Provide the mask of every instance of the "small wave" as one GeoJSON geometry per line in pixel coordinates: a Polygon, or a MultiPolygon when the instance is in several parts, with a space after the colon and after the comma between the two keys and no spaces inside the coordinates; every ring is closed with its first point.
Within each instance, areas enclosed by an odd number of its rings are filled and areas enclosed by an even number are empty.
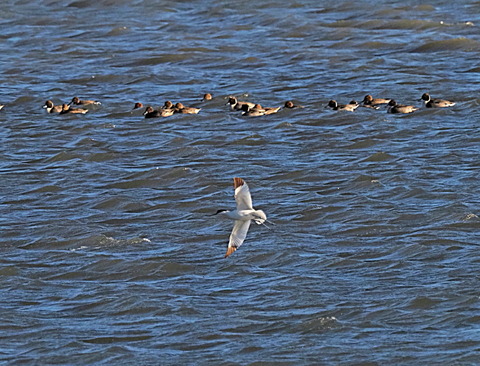
{"type": "Polygon", "coordinates": [[[412,309],[429,309],[433,307],[440,302],[438,301],[440,300],[433,299],[429,297],[423,296],[418,296],[410,302],[409,307],[412,309]]]}
{"type": "Polygon", "coordinates": [[[41,187],[40,187],[29,192],[30,193],[53,193],[58,192],[62,190],[62,188],[56,185],[46,185],[41,187]]]}
{"type": "Polygon", "coordinates": [[[69,250],[72,252],[90,249],[98,249],[107,247],[126,246],[144,243],[152,243],[148,238],[141,237],[137,237],[128,239],[117,239],[103,235],[96,235],[79,241],[79,246],[69,250]]]}
{"type": "Polygon", "coordinates": [[[85,1],[74,1],[66,6],[70,7],[81,8],[86,8],[91,7],[91,1],[83,0],[85,1]]]}
{"type": "Polygon", "coordinates": [[[409,19],[398,20],[385,22],[373,28],[378,29],[391,29],[410,30],[408,29],[416,30],[433,28],[441,26],[442,24],[441,22],[437,22],[425,20],[409,19]]]}
{"type": "Polygon", "coordinates": [[[392,45],[388,43],[384,42],[376,41],[368,41],[358,45],[359,49],[360,48],[371,50],[385,49],[389,49],[392,48],[392,45]]]}
{"type": "Polygon", "coordinates": [[[370,148],[378,144],[378,141],[373,139],[367,138],[369,139],[367,139],[356,141],[352,144],[346,147],[349,149],[363,149],[370,148]]]}
{"type": "Polygon", "coordinates": [[[126,26],[122,26],[120,27],[116,27],[110,30],[106,35],[107,36],[118,36],[128,31],[128,29],[126,26]]]}
{"type": "Polygon", "coordinates": [[[325,316],[327,317],[320,316],[306,322],[302,324],[301,328],[301,332],[309,334],[314,333],[322,333],[328,330],[339,326],[338,319],[334,316],[325,316]]]}
{"type": "Polygon", "coordinates": [[[390,160],[394,158],[393,156],[387,153],[383,152],[377,152],[379,153],[375,153],[362,161],[365,162],[378,162],[390,160]]]}
{"type": "Polygon", "coordinates": [[[143,66],[153,66],[161,64],[170,63],[175,63],[184,61],[192,58],[194,54],[186,53],[180,53],[176,54],[165,54],[161,56],[158,56],[140,59],[140,60],[132,62],[126,66],[134,67],[143,66]]]}
{"type": "Polygon", "coordinates": [[[448,40],[444,40],[428,42],[410,51],[410,52],[415,53],[442,52],[440,51],[457,51],[472,52],[476,52],[480,51],[480,42],[466,38],[462,37],[448,40]]]}
{"type": "Polygon", "coordinates": [[[282,129],[287,128],[291,128],[294,126],[289,122],[283,122],[281,123],[276,126],[275,125],[275,129],[282,129]]]}
{"type": "Polygon", "coordinates": [[[257,134],[255,134],[236,140],[231,144],[235,145],[258,146],[267,144],[266,143],[266,142],[261,135],[257,134]]]}
{"type": "Polygon", "coordinates": [[[15,277],[19,275],[20,273],[20,269],[14,266],[9,265],[1,268],[0,269],[0,276],[2,276],[4,278],[11,277],[15,277]]]}
{"type": "Polygon", "coordinates": [[[466,215],[465,216],[463,219],[464,222],[473,220],[475,221],[479,221],[480,219],[476,214],[470,213],[466,215]]]}
{"type": "Polygon", "coordinates": [[[86,338],[82,340],[81,341],[85,343],[94,344],[116,344],[126,342],[124,343],[129,343],[139,341],[144,341],[153,338],[153,336],[149,335],[139,335],[137,336],[110,336],[104,337],[86,338]]]}
{"type": "Polygon", "coordinates": [[[463,72],[470,73],[480,73],[480,67],[476,67],[472,68],[468,70],[467,70],[463,72]]]}
{"type": "Polygon", "coordinates": [[[81,157],[77,154],[70,153],[70,152],[63,151],[59,153],[50,158],[47,159],[46,162],[55,162],[66,161],[76,159],[81,157]]]}
{"type": "Polygon", "coordinates": [[[86,159],[87,160],[91,162],[102,162],[106,161],[113,160],[117,157],[117,153],[103,152],[101,153],[94,153],[87,156],[86,159]]]}

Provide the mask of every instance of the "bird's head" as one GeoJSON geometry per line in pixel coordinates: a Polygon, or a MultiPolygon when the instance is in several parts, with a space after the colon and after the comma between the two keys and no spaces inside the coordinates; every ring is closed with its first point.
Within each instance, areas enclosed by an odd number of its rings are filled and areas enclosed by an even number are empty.
{"type": "Polygon", "coordinates": [[[267,221],[267,217],[263,210],[256,210],[254,214],[254,221],[258,224],[262,224],[263,222],[267,221]]]}
{"type": "Polygon", "coordinates": [[[218,209],[216,213],[212,214],[212,216],[223,213],[225,213],[229,212],[229,210],[223,209],[218,209]]]}

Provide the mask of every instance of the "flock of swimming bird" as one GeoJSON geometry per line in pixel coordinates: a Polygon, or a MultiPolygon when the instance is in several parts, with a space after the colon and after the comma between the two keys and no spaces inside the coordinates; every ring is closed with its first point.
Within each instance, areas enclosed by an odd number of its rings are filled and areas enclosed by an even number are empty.
{"type": "MultiPolygon", "coordinates": [[[[388,113],[397,113],[406,114],[414,112],[421,109],[412,105],[398,104],[394,99],[378,98],[374,98],[369,94],[364,97],[362,106],[354,100],[347,104],[339,106],[335,100],[330,100],[327,106],[335,110],[341,110],[352,111],[352,112],[360,106],[369,108],[378,109],[383,105],[386,105],[388,113]]],[[[455,105],[455,102],[450,101],[443,99],[439,99],[431,98],[430,93],[424,93],[420,99],[424,103],[427,108],[440,108],[451,107],[455,105]]]]}
{"type": "MultiPolygon", "coordinates": [[[[233,220],[234,224],[230,237],[225,258],[229,256],[242,245],[247,235],[251,222],[264,225],[268,222],[266,214],[261,210],[254,210],[249,188],[246,182],[241,178],[233,177],[236,206],[235,210],[218,210],[214,215],[221,214],[233,220]]],[[[374,98],[369,94],[364,97],[361,104],[353,100],[347,104],[339,104],[334,100],[330,100],[325,107],[337,111],[346,111],[353,112],[359,107],[378,109],[383,106],[387,108],[387,113],[394,113],[405,114],[415,112],[421,108],[411,105],[398,104],[394,99],[382,98],[374,98]]],[[[259,104],[246,101],[239,101],[235,96],[229,96],[227,103],[232,111],[240,111],[243,116],[257,117],[277,113],[283,107],[263,107],[259,104]]],[[[55,106],[51,100],[46,101],[44,107],[48,113],[68,114],[73,113],[84,114],[89,111],[88,106],[100,105],[100,102],[92,100],[84,100],[74,97],[70,102],[55,106]]],[[[169,117],[176,113],[187,114],[198,114],[202,108],[188,107],[179,102],[175,104],[167,100],[162,107],[156,109],[150,106],[145,107],[143,114],[145,118],[169,117]]],[[[455,106],[455,102],[442,99],[435,99],[425,92],[419,99],[424,102],[426,108],[442,108],[455,106]]],[[[305,108],[289,100],[285,102],[283,109],[305,108]]],[[[137,102],[132,109],[144,109],[143,103],[137,102]]],[[[203,101],[212,100],[212,95],[208,93],[203,96],[203,101]]],[[[4,105],[0,105],[1,110],[4,105]]]]}
{"type": "MultiPolygon", "coordinates": [[[[330,100],[325,107],[337,111],[346,111],[353,112],[359,107],[369,108],[378,110],[383,106],[387,108],[387,113],[405,114],[414,112],[421,109],[413,105],[398,104],[394,99],[384,98],[374,98],[369,94],[364,97],[361,104],[353,100],[346,104],[338,104],[336,100],[330,100]]],[[[290,100],[285,102],[283,106],[273,107],[262,107],[260,104],[246,101],[240,101],[234,96],[228,96],[227,103],[232,111],[240,111],[244,117],[255,117],[268,115],[276,113],[282,109],[305,108],[290,100]]],[[[83,100],[75,96],[69,103],[65,103],[61,105],[55,105],[51,100],[47,100],[43,106],[48,113],[67,114],[84,114],[89,111],[88,106],[97,105],[101,105],[101,102],[90,100],[83,100]]],[[[145,118],[151,118],[168,117],[177,113],[184,114],[198,114],[201,110],[201,108],[185,106],[182,102],[174,103],[168,100],[159,108],[154,108],[151,106],[146,106],[143,114],[145,118]]],[[[442,108],[455,106],[455,102],[443,99],[432,98],[429,93],[425,93],[421,96],[420,100],[424,102],[426,108],[442,108]]],[[[202,101],[208,101],[213,99],[211,93],[206,93],[203,97],[202,101]]],[[[141,102],[137,102],[132,109],[141,109],[145,107],[141,102]]],[[[4,105],[0,105],[1,110],[4,105]]]]}

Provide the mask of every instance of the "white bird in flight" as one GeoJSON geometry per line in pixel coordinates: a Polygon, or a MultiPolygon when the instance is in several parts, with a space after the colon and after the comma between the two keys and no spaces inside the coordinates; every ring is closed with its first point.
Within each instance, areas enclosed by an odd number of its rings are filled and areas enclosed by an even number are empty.
{"type": "Polygon", "coordinates": [[[225,258],[229,256],[241,246],[245,239],[252,220],[257,224],[263,224],[267,219],[266,214],[261,210],[255,210],[252,206],[252,201],[249,188],[246,182],[241,178],[235,177],[234,179],[235,199],[237,207],[234,211],[224,210],[218,210],[215,214],[223,214],[229,218],[235,220],[232,232],[229,239],[229,242],[225,258]]]}

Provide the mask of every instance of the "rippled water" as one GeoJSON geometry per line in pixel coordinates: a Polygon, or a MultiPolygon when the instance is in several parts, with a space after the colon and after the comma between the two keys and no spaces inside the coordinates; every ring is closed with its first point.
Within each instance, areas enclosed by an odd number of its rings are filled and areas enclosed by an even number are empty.
{"type": "Polygon", "coordinates": [[[480,351],[479,246],[479,87],[480,25],[478,1],[437,2],[421,5],[414,1],[320,3],[307,0],[285,3],[274,1],[93,1],[7,0],[0,3],[2,88],[0,95],[1,180],[0,339],[0,360],[6,364],[275,365],[324,364],[376,365],[393,364],[478,364],[480,351]],[[234,207],[232,179],[236,175],[248,181],[256,208],[263,209],[275,224],[271,230],[253,224],[243,246],[228,259],[223,259],[232,223],[210,215],[218,209],[234,207]],[[458,102],[453,108],[398,115],[362,108],[353,113],[339,113],[323,108],[331,98],[344,103],[371,93],[414,105],[425,91],[458,102]],[[268,106],[281,105],[290,98],[306,107],[260,118],[244,118],[227,110],[225,98],[230,94],[268,106]],[[130,110],[136,101],[158,106],[168,99],[202,107],[200,114],[149,120],[130,110]],[[102,101],[86,115],[48,115],[41,107],[47,99],[67,103],[74,96],[102,101]],[[212,102],[200,102],[204,92],[214,93],[212,102]]]}

